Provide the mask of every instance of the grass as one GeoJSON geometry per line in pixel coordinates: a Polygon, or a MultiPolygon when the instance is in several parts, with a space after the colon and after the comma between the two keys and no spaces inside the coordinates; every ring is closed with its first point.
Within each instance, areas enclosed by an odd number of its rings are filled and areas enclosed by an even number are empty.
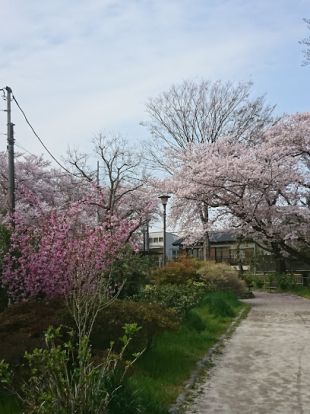
{"type": "Polygon", "coordinates": [[[287,290],[281,292],[286,292],[295,294],[302,297],[310,299],[310,287],[298,287],[287,290]]]}
{"type": "Polygon", "coordinates": [[[1,393],[0,394],[0,413],[3,414],[19,414],[22,412],[21,411],[18,404],[14,398],[5,394],[1,393]]]}
{"type": "Polygon", "coordinates": [[[153,348],[144,355],[138,363],[134,374],[131,379],[131,381],[135,388],[139,389],[140,397],[146,407],[146,413],[159,414],[167,414],[169,406],[173,404],[183,388],[184,382],[188,379],[196,364],[207,352],[227,329],[234,317],[243,305],[233,296],[227,293],[214,293],[208,295],[200,306],[193,310],[205,326],[205,330],[195,329],[191,325],[191,321],[185,321],[177,331],[173,332],[165,332],[156,339],[153,348]]]}

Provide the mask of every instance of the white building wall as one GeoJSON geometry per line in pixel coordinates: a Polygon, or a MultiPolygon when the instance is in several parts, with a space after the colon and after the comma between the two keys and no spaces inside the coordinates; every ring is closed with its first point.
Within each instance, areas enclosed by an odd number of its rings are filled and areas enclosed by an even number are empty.
{"type": "MultiPolygon", "coordinates": [[[[170,260],[171,260],[177,257],[177,255],[179,248],[178,246],[174,246],[171,244],[179,238],[176,234],[170,232],[166,232],[166,257],[170,260]]],[[[150,232],[149,235],[149,247],[150,251],[159,250],[163,251],[163,231],[160,231],[156,232],[150,232]]]]}

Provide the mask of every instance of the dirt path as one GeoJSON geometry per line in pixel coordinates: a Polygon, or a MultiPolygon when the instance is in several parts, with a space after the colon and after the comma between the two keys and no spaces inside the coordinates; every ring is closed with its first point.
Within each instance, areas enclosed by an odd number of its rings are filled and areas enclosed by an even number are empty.
{"type": "Polygon", "coordinates": [[[310,300],[283,294],[256,293],[256,298],[250,301],[253,307],[248,316],[235,331],[232,338],[228,340],[222,354],[217,359],[215,367],[210,371],[207,380],[195,391],[193,402],[187,410],[186,414],[217,414],[310,414],[310,300]]]}

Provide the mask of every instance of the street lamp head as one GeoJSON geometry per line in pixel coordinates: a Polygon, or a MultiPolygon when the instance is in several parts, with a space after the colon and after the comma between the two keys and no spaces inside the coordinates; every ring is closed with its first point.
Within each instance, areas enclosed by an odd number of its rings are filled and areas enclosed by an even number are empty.
{"type": "Polygon", "coordinates": [[[166,206],[168,201],[168,199],[172,196],[166,195],[162,195],[157,198],[160,198],[163,206],[166,206]]]}

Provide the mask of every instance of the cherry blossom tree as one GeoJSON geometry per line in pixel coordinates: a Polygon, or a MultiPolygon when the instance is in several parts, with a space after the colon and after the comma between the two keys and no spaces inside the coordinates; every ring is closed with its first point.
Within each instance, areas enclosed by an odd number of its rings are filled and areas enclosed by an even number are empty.
{"type": "MultiPolygon", "coordinates": [[[[238,226],[243,233],[251,236],[264,248],[280,259],[284,253],[292,255],[309,263],[310,231],[310,211],[309,207],[310,183],[310,114],[306,113],[283,118],[280,122],[265,131],[261,138],[260,143],[250,148],[246,143],[240,142],[233,143],[228,139],[210,144],[192,144],[185,149],[171,150],[169,154],[173,173],[172,177],[167,184],[178,199],[196,203],[204,203],[216,210],[217,218],[230,216],[232,225],[238,226]]],[[[177,202],[173,208],[174,214],[179,215],[179,207],[177,202]]]]}
{"type": "MultiPolygon", "coordinates": [[[[52,168],[51,164],[41,156],[29,155],[18,153],[15,160],[15,175],[16,197],[16,210],[19,215],[28,216],[31,222],[37,209],[32,207],[39,204],[44,208],[48,210],[52,208],[65,208],[68,203],[82,199],[89,191],[89,186],[77,177],[58,169],[52,168]]],[[[5,221],[8,211],[7,196],[8,188],[7,165],[7,156],[4,152],[0,152],[0,166],[1,170],[0,177],[0,185],[1,189],[0,198],[0,215],[2,222],[5,221]]]]}
{"type": "MultiPolygon", "coordinates": [[[[224,83],[220,81],[213,82],[205,81],[198,82],[190,81],[185,81],[181,84],[172,86],[168,91],[148,101],[146,109],[151,121],[144,124],[149,128],[154,139],[150,148],[151,157],[155,165],[159,166],[170,173],[170,158],[165,157],[166,150],[170,148],[180,148],[184,149],[190,144],[212,144],[227,136],[231,142],[244,142],[248,145],[255,145],[261,137],[261,131],[276,121],[272,116],[273,108],[264,103],[264,97],[250,98],[252,84],[248,82],[243,82],[236,85],[230,82],[224,83]]],[[[194,208],[197,211],[204,240],[203,247],[205,260],[209,254],[209,245],[208,230],[210,226],[210,208],[204,201],[198,203],[194,208]]],[[[188,208],[188,200],[178,199],[179,210],[188,208]]],[[[193,207],[193,200],[190,205],[193,207]]]]}

